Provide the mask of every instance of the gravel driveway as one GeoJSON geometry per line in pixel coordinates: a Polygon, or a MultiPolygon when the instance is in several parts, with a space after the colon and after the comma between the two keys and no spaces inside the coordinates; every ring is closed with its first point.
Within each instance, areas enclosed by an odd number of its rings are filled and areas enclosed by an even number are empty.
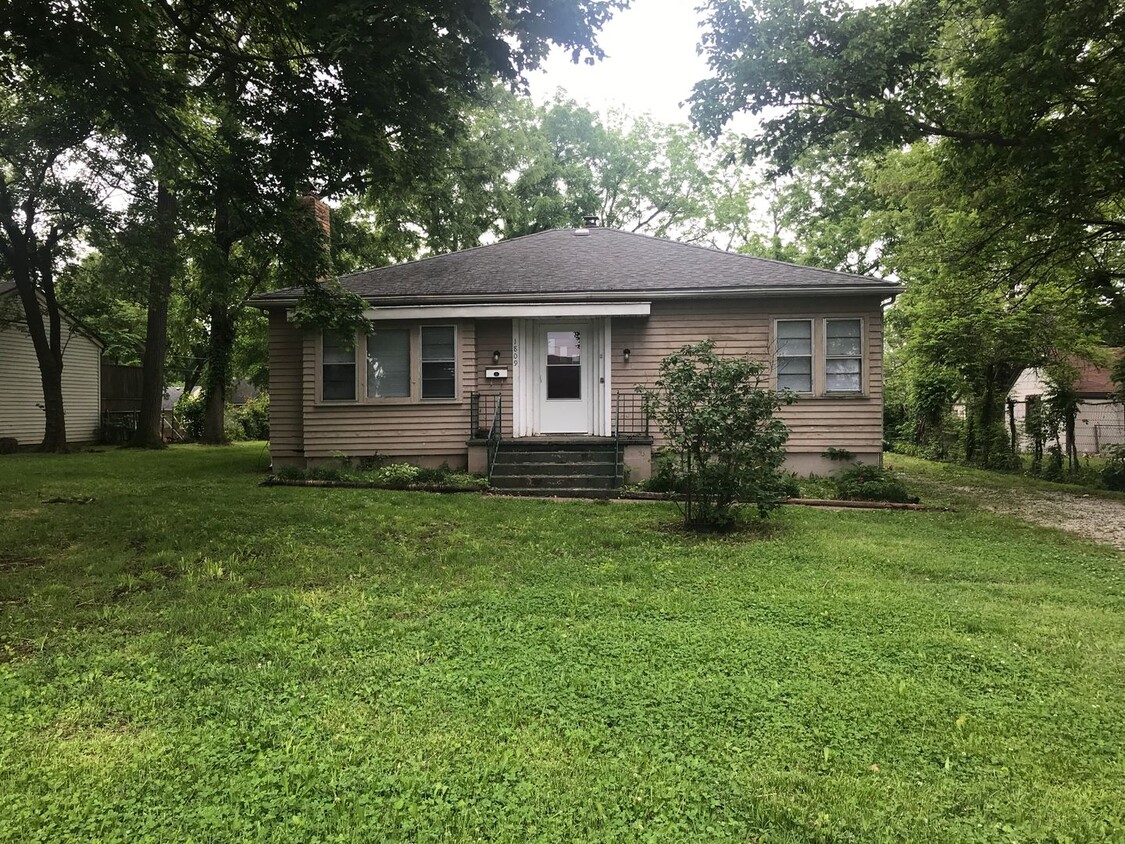
{"type": "Polygon", "coordinates": [[[1125,502],[1110,500],[1092,496],[1062,492],[1030,491],[999,493],[994,490],[979,489],[981,504],[984,508],[1016,516],[1039,525],[1058,528],[1125,551],[1125,502]]]}
{"type": "Polygon", "coordinates": [[[1001,489],[934,483],[933,478],[913,478],[914,484],[932,489],[944,488],[946,493],[955,492],[963,504],[970,499],[972,504],[982,509],[1014,516],[1034,524],[1060,529],[1125,552],[1125,501],[1112,500],[1084,494],[1058,491],[1001,489]]]}

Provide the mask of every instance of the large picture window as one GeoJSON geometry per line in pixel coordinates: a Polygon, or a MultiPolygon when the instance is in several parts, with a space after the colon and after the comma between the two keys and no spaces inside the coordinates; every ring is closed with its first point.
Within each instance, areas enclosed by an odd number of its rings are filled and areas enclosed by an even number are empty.
{"type": "Polygon", "coordinates": [[[776,377],[778,390],[789,390],[799,393],[811,393],[813,389],[813,354],[812,347],[813,325],[812,320],[779,320],[776,324],[776,377]]]}
{"type": "Polygon", "coordinates": [[[356,397],[356,351],[355,338],[346,336],[333,332],[324,332],[322,344],[322,399],[326,401],[354,401],[356,397]]]}
{"type": "Polygon", "coordinates": [[[455,330],[453,326],[423,326],[421,330],[421,399],[452,399],[456,397],[456,375],[455,330]]]}
{"type": "Polygon", "coordinates": [[[841,392],[860,393],[862,388],[862,319],[828,319],[825,323],[825,393],[841,392]]]}
{"type": "Polygon", "coordinates": [[[396,398],[409,397],[411,393],[411,379],[410,356],[411,334],[410,329],[379,329],[367,337],[367,397],[372,398],[396,398]]]}

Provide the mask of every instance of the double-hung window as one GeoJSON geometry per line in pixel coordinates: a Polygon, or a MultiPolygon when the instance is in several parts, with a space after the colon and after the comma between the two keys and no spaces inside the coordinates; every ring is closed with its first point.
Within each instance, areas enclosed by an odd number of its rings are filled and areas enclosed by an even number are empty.
{"type": "Polygon", "coordinates": [[[356,348],[355,337],[350,337],[334,332],[323,333],[322,350],[322,400],[327,401],[354,401],[356,397],[356,348]]]}
{"type": "Polygon", "coordinates": [[[862,319],[826,319],[825,324],[825,383],[824,388],[826,393],[858,393],[862,391],[862,319]]]}
{"type": "Polygon", "coordinates": [[[453,326],[422,326],[421,331],[421,399],[452,399],[456,397],[456,375],[455,330],[453,326]]]}
{"type": "Polygon", "coordinates": [[[358,340],[365,350],[361,353],[356,342],[332,332],[324,331],[321,346],[321,400],[327,402],[395,400],[409,402],[424,400],[457,400],[457,331],[454,325],[401,327],[392,323],[388,326],[377,326],[368,335],[361,334],[358,340]]]}
{"type": "Polygon", "coordinates": [[[411,396],[411,333],[409,329],[378,329],[367,337],[367,398],[402,398],[411,396]]]}
{"type": "Polygon", "coordinates": [[[779,320],[776,324],[776,377],[778,390],[790,390],[797,393],[813,393],[813,321],[808,319],[800,320],[779,320]]]}

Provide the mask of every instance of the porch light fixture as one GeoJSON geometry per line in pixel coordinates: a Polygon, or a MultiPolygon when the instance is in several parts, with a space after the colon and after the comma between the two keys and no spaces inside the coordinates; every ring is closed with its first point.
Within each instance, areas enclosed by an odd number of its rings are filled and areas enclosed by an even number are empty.
{"type": "Polygon", "coordinates": [[[493,352],[492,360],[494,364],[498,364],[501,358],[501,354],[499,350],[493,352]]]}
{"type": "Polygon", "coordinates": [[[627,363],[629,362],[631,354],[631,349],[625,348],[623,351],[624,362],[627,363]]]}

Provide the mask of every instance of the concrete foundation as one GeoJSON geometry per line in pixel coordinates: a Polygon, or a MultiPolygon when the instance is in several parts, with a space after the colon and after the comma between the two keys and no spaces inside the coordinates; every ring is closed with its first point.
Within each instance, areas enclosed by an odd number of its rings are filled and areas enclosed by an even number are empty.
{"type": "Polygon", "coordinates": [[[882,466],[882,453],[856,453],[852,461],[836,461],[827,459],[819,453],[795,453],[789,452],[786,457],[784,464],[784,469],[800,476],[814,475],[819,476],[828,476],[853,462],[857,462],[865,465],[882,466]]]}

